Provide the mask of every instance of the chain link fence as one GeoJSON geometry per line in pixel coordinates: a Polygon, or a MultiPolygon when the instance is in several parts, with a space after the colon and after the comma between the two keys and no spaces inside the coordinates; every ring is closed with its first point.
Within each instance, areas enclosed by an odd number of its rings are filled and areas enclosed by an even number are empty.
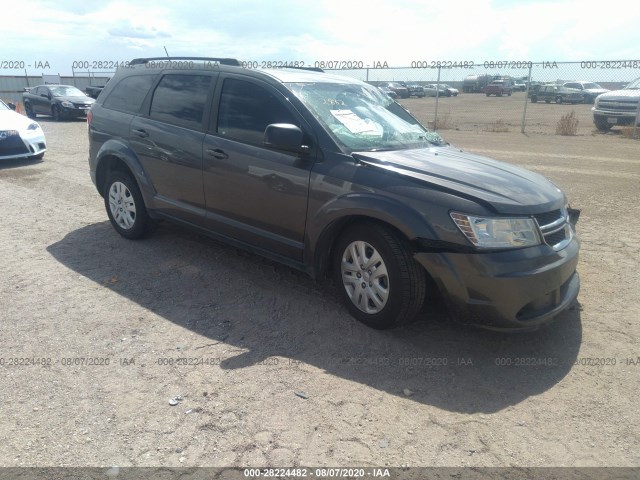
{"type": "Polygon", "coordinates": [[[634,91],[627,89],[613,98],[599,119],[599,129],[594,123],[594,101],[599,94],[622,89],[640,77],[640,60],[626,61],[540,62],[484,62],[480,64],[473,62],[413,62],[410,67],[368,68],[345,70],[325,70],[359,79],[376,86],[397,87],[398,82],[411,88],[411,97],[397,99],[426,125],[437,130],[455,129],[460,130],[496,132],[517,131],[531,133],[571,135],[587,135],[602,131],[613,131],[637,139],[640,114],[640,88],[634,91]],[[416,85],[423,88],[425,97],[415,95],[416,85]],[[496,81],[500,87],[487,87],[496,81]]]}
{"type": "MultiPolygon", "coordinates": [[[[362,80],[377,86],[401,83],[423,93],[398,100],[424,124],[435,130],[455,129],[464,131],[505,132],[514,131],[545,134],[584,135],[610,131],[632,138],[638,138],[638,125],[640,117],[640,89],[626,89],[609,100],[601,109],[604,113],[597,118],[599,125],[594,124],[594,101],[598,94],[607,91],[618,91],[640,77],[640,60],[619,61],[543,62],[492,61],[488,62],[437,62],[415,61],[406,67],[362,68],[350,69],[335,69],[345,62],[316,62],[324,70],[362,80]],[[487,89],[489,84],[498,81],[504,88],[496,92],[487,89]]],[[[43,83],[41,77],[25,76],[0,77],[0,98],[16,103],[21,102],[24,88],[43,83]]],[[[75,85],[82,90],[91,85],[103,85],[114,71],[74,71],[71,76],[60,76],[60,83],[75,85]]]]}

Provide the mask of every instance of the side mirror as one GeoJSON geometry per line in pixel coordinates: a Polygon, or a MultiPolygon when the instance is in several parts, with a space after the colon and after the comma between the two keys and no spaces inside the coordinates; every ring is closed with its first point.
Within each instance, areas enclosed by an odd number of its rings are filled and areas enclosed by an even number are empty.
{"type": "Polygon", "coordinates": [[[271,124],[266,127],[264,135],[264,145],[267,147],[282,150],[300,153],[307,153],[309,150],[309,146],[303,145],[303,133],[300,128],[292,124],[271,124]]]}
{"type": "Polygon", "coordinates": [[[49,98],[48,94],[40,94],[40,96],[45,98],[49,98]]]}
{"type": "Polygon", "coordinates": [[[16,105],[10,102],[10,103],[7,104],[7,105],[11,110],[15,111],[16,109],[16,105]]]}

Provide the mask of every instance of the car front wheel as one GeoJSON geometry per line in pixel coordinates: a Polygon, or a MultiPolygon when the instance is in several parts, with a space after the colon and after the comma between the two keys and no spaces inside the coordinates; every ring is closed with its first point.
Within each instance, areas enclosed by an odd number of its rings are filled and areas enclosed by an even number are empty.
{"type": "Polygon", "coordinates": [[[25,112],[28,117],[32,119],[34,119],[38,116],[37,115],[33,109],[33,108],[30,103],[26,103],[25,106],[25,112]]]}
{"type": "Polygon", "coordinates": [[[555,99],[555,103],[558,104],[562,104],[563,102],[563,100],[561,96],[557,96],[555,99]]]}
{"type": "Polygon", "coordinates": [[[339,239],[334,250],[333,269],[336,283],[343,301],[353,316],[358,320],[373,328],[380,329],[390,328],[411,322],[416,316],[424,302],[426,287],[426,279],[424,270],[413,258],[409,247],[405,241],[389,228],[373,223],[362,223],[350,227],[339,239]]]}
{"type": "Polygon", "coordinates": [[[62,117],[60,107],[57,105],[53,105],[51,109],[52,113],[52,116],[55,121],[60,121],[62,117]]]}
{"type": "Polygon", "coordinates": [[[141,193],[135,181],[129,174],[115,170],[110,176],[107,181],[104,196],[105,205],[110,222],[116,231],[122,236],[129,239],[136,239],[141,238],[147,233],[150,222],[141,193]]]}
{"type": "Polygon", "coordinates": [[[612,127],[612,125],[611,124],[607,122],[606,118],[598,116],[594,116],[594,123],[596,127],[599,131],[606,132],[610,131],[612,127]]]}

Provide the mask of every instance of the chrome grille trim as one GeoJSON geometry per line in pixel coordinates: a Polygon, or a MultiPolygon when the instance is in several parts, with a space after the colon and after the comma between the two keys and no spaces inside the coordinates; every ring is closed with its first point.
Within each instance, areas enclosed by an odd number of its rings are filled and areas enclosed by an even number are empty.
{"type": "Polygon", "coordinates": [[[569,220],[568,212],[566,208],[540,214],[533,215],[539,228],[540,232],[545,243],[557,251],[563,249],[573,238],[574,233],[569,220]],[[565,231],[562,235],[558,233],[565,231]]]}

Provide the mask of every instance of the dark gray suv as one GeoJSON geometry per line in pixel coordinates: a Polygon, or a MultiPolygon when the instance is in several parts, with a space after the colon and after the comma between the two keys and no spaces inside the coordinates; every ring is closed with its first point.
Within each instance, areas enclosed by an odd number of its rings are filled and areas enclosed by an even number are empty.
{"type": "Polygon", "coordinates": [[[441,292],[455,320],[498,329],[536,328],[568,307],[579,294],[577,267],[579,244],[574,227],[578,215],[572,215],[565,194],[539,174],[456,149],[425,128],[401,106],[369,84],[348,78],[306,69],[246,70],[234,59],[166,58],[133,60],[129,67],[118,71],[99,96],[88,117],[90,171],[114,229],[126,239],[141,238],[155,219],[168,219],[308,272],[313,277],[331,273],[345,304],[355,318],[375,328],[387,328],[409,322],[419,314],[429,290],[441,292]]]}

